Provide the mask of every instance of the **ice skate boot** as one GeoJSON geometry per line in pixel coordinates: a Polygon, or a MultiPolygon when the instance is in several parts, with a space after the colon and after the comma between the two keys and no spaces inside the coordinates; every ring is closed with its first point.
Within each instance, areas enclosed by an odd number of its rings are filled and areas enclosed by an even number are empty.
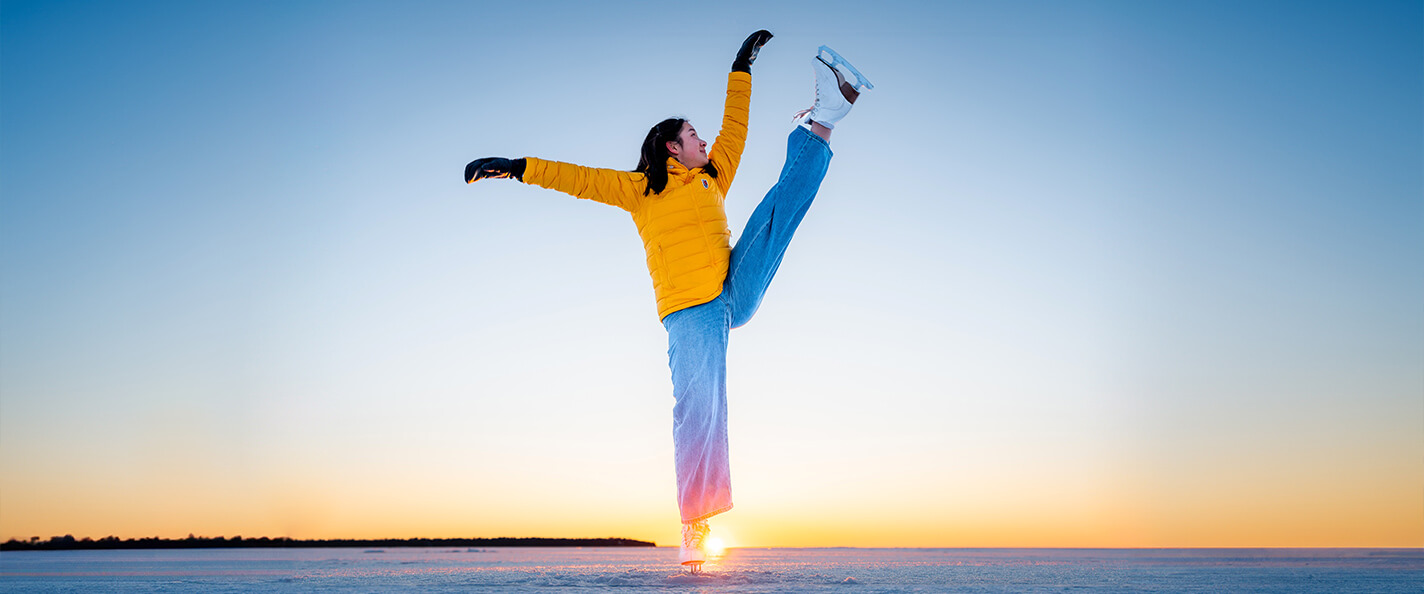
{"type": "Polygon", "coordinates": [[[690,572],[698,573],[706,559],[704,544],[710,529],[705,521],[682,523],[682,543],[679,555],[679,563],[688,567],[690,572]]]}
{"type": "Polygon", "coordinates": [[[846,115],[863,90],[870,90],[874,88],[870,82],[846,60],[832,49],[824,45],[819,48],[813,67],[816,79],[816,96],[814,105],[810,108],[797,113],[793,119],[804,119],[802,124],[817,123],[829,129],[834,129],[836,123],[846,115]],[[855,78],[856,84],[848,83],[842,70],[855,78]]]}

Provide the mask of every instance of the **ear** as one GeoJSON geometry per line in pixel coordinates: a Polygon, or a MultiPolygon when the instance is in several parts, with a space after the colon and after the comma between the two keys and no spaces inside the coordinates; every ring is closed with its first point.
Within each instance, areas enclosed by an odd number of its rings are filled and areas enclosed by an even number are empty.
{"type": "Polygon", "coordinates": [[[675,141],[667,141],[666,144],[667,149],[670,155],[675,157],[679,154],[680,150],[680,144],[675,141]]]}

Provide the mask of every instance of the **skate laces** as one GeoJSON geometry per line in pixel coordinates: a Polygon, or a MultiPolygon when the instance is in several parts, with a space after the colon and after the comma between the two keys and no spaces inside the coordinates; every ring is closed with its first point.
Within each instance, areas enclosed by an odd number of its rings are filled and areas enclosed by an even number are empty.
{"type": "Polygon", "coordinates": [[[821,90],[820,87],[820,81],[819,77],[815,80],[816,86],[815,97],[813,104],[810,108],[803,109],[795,113],[792,118],[794,120],[798,120],[810,114],[820,103],[821,90]]]}
{"type": "Polygon", "coordinates": [[[701,550],[705,538],[710,531],[710,528],[706,522],[695,522],[683,524],[682,535],[683,539],[682,548],[701,550]]]}
{"type": "MultiPolygon", "coordinates": [[[[815,86],[815,98],[811,107],[799,111],[794,114],[792,120],[798,120],[811,114],[817,107],[821,105],[822,94],[821,77],[817,75],[814,80],[815,86]]],[[[843,75],[836,67],[817,56],[816,59],[829,68],[835,78],[835,90],[839,93],[839,86],[843,79],[843,75]]]]}

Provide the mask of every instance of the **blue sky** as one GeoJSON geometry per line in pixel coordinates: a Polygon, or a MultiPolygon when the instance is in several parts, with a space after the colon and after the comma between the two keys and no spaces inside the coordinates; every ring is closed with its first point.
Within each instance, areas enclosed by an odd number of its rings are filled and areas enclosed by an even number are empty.
{"type": "Polygon", "coordinates": [[[769,6],[736,1],[698,9],[660,3],[109,2],[4,2],[0,14],[0,536],[287,533],[295,536],[620,535],[670,541],[674,532],[666,345],[635,231],[625,212],[509,181],[461,184],[462,165],[480,155],[531,156],[630,170],[646,128],[666,116],[687,116],[711,139],[720,118],[726,70],[743,37],[761,27],[777,34],[756,62],[749,145],[727,205],[734,235],[778,172],[791,113],[810,105],[809,58],[825,43],[849,57],[877,84],[833,135],[833,167],[756,320],[735,335],[729,366],[737,508],[726,526],[744,544],[1025,545],[1419,545],[1424,415],[1424,21],[1418,3],[892,2],[769,6]]]}

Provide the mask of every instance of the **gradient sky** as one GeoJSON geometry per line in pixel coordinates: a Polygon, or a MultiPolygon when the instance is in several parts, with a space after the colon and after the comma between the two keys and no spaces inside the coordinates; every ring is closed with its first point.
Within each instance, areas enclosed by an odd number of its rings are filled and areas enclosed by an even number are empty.
{"type": "Polygon", "coordinates": [[[5,2],[0,5],[0,537],[228,535],[330,538],[445,536],[618,536],[676,542],[667,349],[636,231],[625,212],[504,179],[465,186],[458,174],[476,156],[533,156],[631,170],[645,130],[663,117],[688,116],[707,139],[716,135],[728,66],[743,37],[761,27],[776,33],[756,62],[749,144],[727,204],[734,235],[779,172],[790,115],[811,102],[810,58],[821,43],[839,49],[877,84],[834,133],[831,171],[756,319],[732,335],[729,382],[735,509],[712,524],[731,544],[790,546],[1424,546],[1424,10],[1418,2],[863,2],[586,5],[580,2],[5,2]]]}

